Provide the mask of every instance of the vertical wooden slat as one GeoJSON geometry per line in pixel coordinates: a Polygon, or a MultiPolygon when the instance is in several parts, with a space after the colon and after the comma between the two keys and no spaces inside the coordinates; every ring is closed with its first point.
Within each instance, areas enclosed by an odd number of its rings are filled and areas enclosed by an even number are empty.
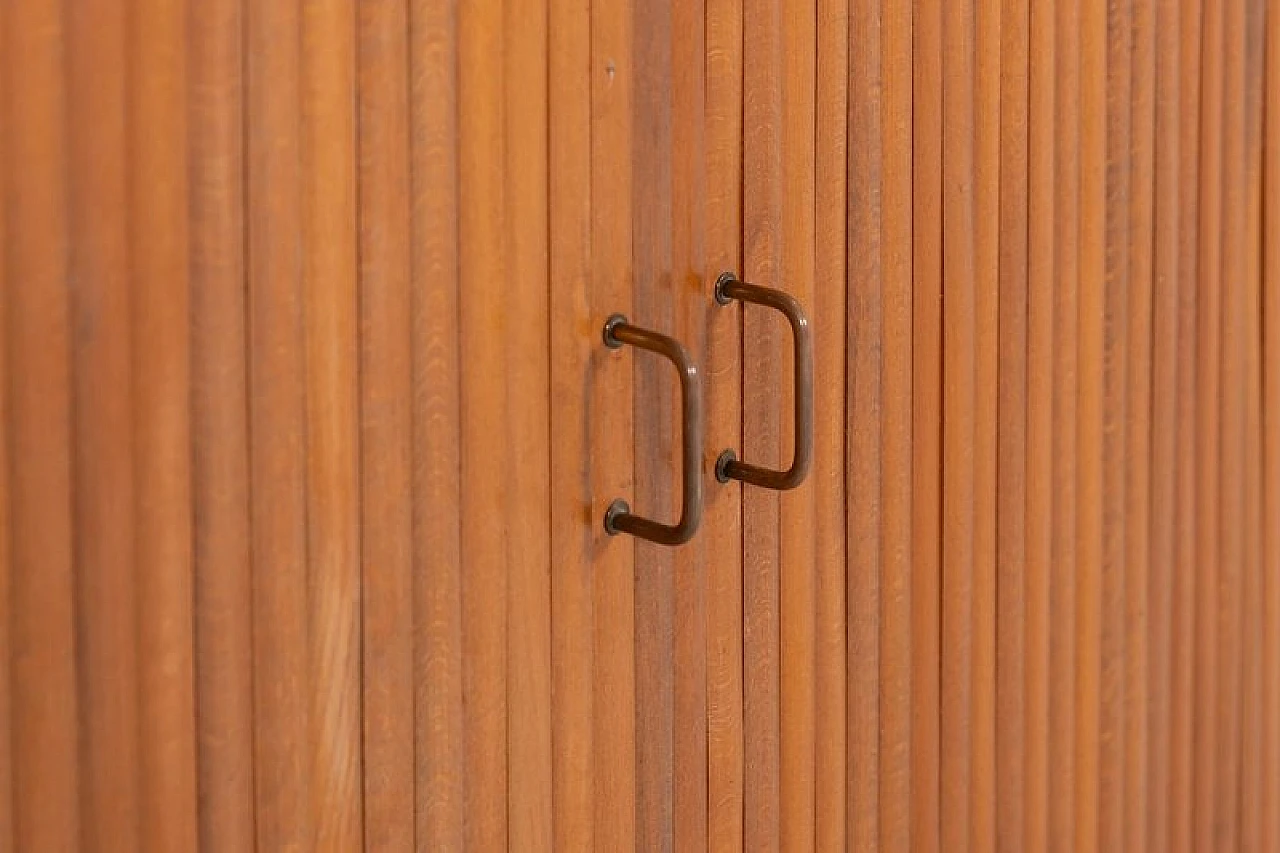
{"type": "Polygon", "coordinates": [[[1125,486],[1126,527],[1125,624],[1125,734],[1124,819],[1126,848],[1146,848],[1147,777],[1148,639],[1148,563],[1151,550],[1151,455],[1152,355],[1152,279],[1153,135],[1155,131],[1155,4],[1150,0],[1134,0],[1132,27],[1132,77],[1130,83],[1130,148],[1133,152],[1130,167],[1129,279],[1128,470],[1125,486]]]}
{"type": "Polygon", "coordinates": [[[942,72],[942,3],[917,0],[913,9],[913,213],[912,226],[913,258],[913,420],[912,509],[911,844],[923,853],[939,850],[941,637],[940,630],[941,573],[942,405],[942,72]]]}
{"type": "Polygon", "coordinates": [[[460,546],[460,406],[457,81],[457,14],[453,3],[418,0],[410,7],[410,161],[412,233],[411,332],[412,337],[413,521],[415,746],[415,839],[432,839],[442,849],[461,849],[464,829],[463,684],[461,591],[463,581],[460,546]]]}
{"type": "MultiPolygon", "coordinates": [[[[1240,808],[1239,849],[1262,850],[1263,816],[1260,801],[1264,769],[1262,765],[1262,682],[1261,660],[1263,655],[1262,618],[1263,608],[1261,562],[1262,547],[1261,470],[1260,337],[1261,310],[1250,312],[1246,332],[1250,349],[1247,380],[1248,392],[1246,420],[1245,499],[1245,538],[1241,595],[1241,646],[1242,650],[1240,808]]],[[[1249,235],[1252,246],[1248,259],[1251,266],[1261,259],[1260,229],[1251,225],[1249,235]]],[[[1250,273],[1251,307],[1261,305],[1254,271],[1250,273]]]]}
{"type": "MultiPolygon", "coordinates": [[[[815,279],[810,316],[824,319],[814,327],[816,373],[827,378],[815,388],[815,457],[830,461],[816,466],[810,475],[814,479],[817,575],[816,579],[815,740],[815,847],[820,850],[844,850],[847,834],[846,570],[845,472],[843,463],[845,436],[847,249],[849,7],[847,0],[819,0],[817,16],[815,167],[815,279]]],[[[893,743],[909,731],[909,693],[909,645],[904,641],[900,649],[908,658],[895,676],[891,666],[885,673],[887,712],[899,708],[900,727],[884,734],[893,743]]],[[[898,630],[909,639],[909,593],[906,589],[896,600],[902,623],[898,630]]],[[[905,775],[898,777],[904,787],[895,791],[905,833],[908,802],[905,775]]],[[[908,744],[886,748],[905,763],[909,757],[908,744]]],[[[905,56],[909,99],[909,41],[905,56]]],[[[902,425],[909,453],[910,424],[902,425]]],[[[909,483],[909,457],[901,470],[909,483]]],[[[906,310],[909,336],[909,273],[906,310]]],[[[906,155],[909,182],[910,147],[901,152],[906,155]]],[[[910,133],[909,115],[900,130],[910,133]]],[[[898,198],[909,204],[909,189],[898,198]]],[[[909,573],[900,582],[909,584],[909,573]]]]}
{"type": "MultiPolygon", "coordinates": [[[[717,852],[742,849],[744,820],[743,591],[742,487],[735,482],[722,487],[710,480],[706,484],[706,504],[700,537],[706,542],[707,687],[707,794],[708,848],[717,852]]],[[[706,0],[706,229],[707,277],[712,280],[723,270],[740,270],[742,258],[743,125],[743,10],[739,4],[722,0],[706,0]]],[[[723,447],[742,447],[741,323],[738,311],[714,310],[707,334],[703,391],[705,396],[707,445],[714,453],[723,447]]],[[[838,689],[843,700],[843,561],[839,562],[836,582],[840,585],[838,689]]],[[[835,502],[843,541],[843,491],[835,502]]],[[[835,724],[844,732],[843,711],[835,724]]],[[[839,359],[843,363],[843,336],[839,341],[839,359]]],[[[843,385],[837,393],[843,407],[843,385]]],[[[843,175],[843,157],[837,167],[843,175]]]]}
{"type": "MultiPolygon", "coordinates": [[[[912,270],[912,4],[890,2],[881,6],[881,105],[882,173],[881,220],[882,322],[881,399],[883,419],[881,497],[880,730],[879,839],[882,850],[906,852],[910,847],[912,623],[912,423],[913,293],[912,270]]],[[[819,754],[827,750],[825,739],[819,735],[819,754]]]]}
{"type": "MultiPolygon", "coordinates": [[[[1003,36],[1001,0],[977,0],[974,9],[974,119],[973,186],[974,363],[972,630],[972,761],[970,797],[970,842],[974,850],[993,850],[996,844],[997,766],[996,720],[997,706],[997,511],[1000,345],[1000,264],[1002,247],[1008,246],[1001,233],[1002,181],[1005,172],[1018,169],[1017,164],[1004,161],[1002,149],[1001,60],[1003,36]]],[[[1020,723],[1009,720],[1005,729],[1012,732],[1020,723]]]]}
{"type": "Polygon", "coordinates": [[[1244,539],[1241,590],[1241,708],[1239,849],[1261,850],[1264,816],[1261,810],[1263,726],[1263,591],[1262,552],[1264,536],[1262,502],[1262,311],[1261,288],[1263,257],[1262,188],[1263,184],[1262,127],[1264,116],[1263,85],[1264,39],[1266,6],[1262,0],[1249,0],[1243,25],[1246,42],[1244,76],[1245,233],[1244,334],[1246,341],[1244,440],[1243,445],[1244,506],[1243,513],[1244,539]]]}
{"type": "Polygon", "coordinates": [[[593,374],[592,349],[597,343],[591,310],[591,138],[590,9],[588,0],[565,0],[551,4],[549,27],[549,273],[551,428],[551,597],[553,840],[555,849],[591,849],[594,845],[594,777],[592,669],[592,632],[593,536],[600,528],[592,510],[591,480],[595,464],[591,453],[590,380],[593,374]]]}
{"type": "Polygon", "coordinates": [[[249,510],[249,458],[247,366],[243,52],[244,18],[240,2],[194,2],[188,5],[191,38],[189,136],[190,152],[192,454],[194,536],[197,724],[200,805],[199,838],[201,849],[228,851],[251,849],[254,842],[253,736],[253,653],[249,510]]]}
{"type": "Polygon", "coordinates": [[[879,846],[880,648],[881,521],[882,483],[881,436],[882,324],[881,205],[882,192],[881,35],[881,4],[876,0],[855,0],[850,6],[849,51],[849,186],[860,188],[848,200],[847,400],[846,476],[848,620],[848,796],[849,846],[854,849],[875,849],[879,846]]]}
{"type": "Polygon", "coordinates": [[[1078,387],[1079,272],[1080,102],[1079,77],[1079,5],[1077,0],[1057,0],[1055,22],[1055,138],[1053,355],[1052,520],[1052,561],[1050,571],[1050,711],[1048,840],[1054,851],[1074,850],[1075,787],[1076,593],[1076,530],[1077,514],[1075,470],[1078,445],[1076,431],[1078,387]]]}
{"type": "Polygon", "coordinates": [[[6,101],[6,250],[8,433],[10,524],[10,595],[13,797],[13,849],[73,849],[80,836],[78,798],[76,654],[73,604],[70,375],[70,318],[66,284],[68,235],[65,122],[66,88],[62,67],[64,25],[58,5],[36,2],[5,5],[6,60],[11,84],[6,101]]]}
{"type": "MultiPolygon", "coordinates": [[[[1026,251],[1025,401],[1026,499],[1025,506],[1023,616],[1025,722],[1022,770],[1024,835],[1020,842],[1026,850],[1039,851],[1049,848],[1049,794],[1050,764],[1051,626],[1059,619],[1050,599],[1053,556],[1054,383],[1055,339],[1055,285],[1058,246],[1055,231],[1056,83],[1055,4],[1031,2],[1028,17],[1027,71],[1028,75],[1026,212],[1028,217],[1026,251]]],[[[1009,842],[1017,850],[1019,839],[1009,842]]]]}
{"type": "Polygon", "coordinates": [[[549,406],[548,177],[547,11],[542,3],[507,4],[503,28],[520,36],[504,42],[504,113],[506,290],[509,294],[508,312],[519,322],[507,322],[505,343],[508,414],[505,440],[510,454],[506,480],[508,591],[508,843],[529,851],[549,850],[552,844],[550,624],[549,406]]]}
{"type": "MultiPolygon", "coordinates": [[[[751,849],[774,849],[779,844],[780,801],[779,504],[776,492],[748,487],[743,489],[744,713],[745,766],[744,844],[751,849]]],[[[744,81],[743,86],[743,274],[748,281],[779,288],[784,272],[782,213],[782,85],[783,63],[781,0],[755,0],[743,8],[744,81]]],[[[783,340],[771,311],[759,307],[743,309],[743,442],[740,456],[763,466],[779,466],[779,384],[778,349],[783,340]]]]}
{"type": "MultiPolygon", "coordinates": [[[[632,132],[634,180],[643,190],[632,197],[632,260],[634,271],[634,319],[643,326],[673,331],[677,308],[672,269],[672,21],[670,8],[657,4],[637,4],[633,11],[633,60],[635,77],[632,132]]],[[[672,845],[674,694],[674,555],[670,548],[635,540],[636,792],[636,848],[664,850],[672,845]]],[[[680,513],[676,501],[678,396],[670,364],[656,355],[636,352],[633,361],[635,382],[633,398],[635,487],[633,504],[638,510],[659,519],[673,519],[680,513]]]]}
{"type": "Polygon", "coordinates": [[[1130,263],[1131,161],[1133,0],[1121,0],[1107,7],[1105,74],[1105,217],[1102,340],[1101,445],[1102,461],[1101,524],[1102,546],[1100,573],[1101,612],[1098,731],[1098,848],[1119,851],[1124,843],[1125,784],[1124,771],[1128,746],[1125,734],[1127,634],[1126,615],[1129,531],[1127,516],[1128,437],[1134,426],[1129,406],[1129,292],[1132,288],[1130,263]]]}
{"type": "Polygon", "coordinates": [[[247,7],[247,190],[251,520],[253,572],[254,776],[257,846],[264,849],[307,846],[313,838],[311,814],[306,578],[304,310],[300,264],[299,145],[299,11],[295,2],[247,7]]]}
{"type": "Polygon", "coordinates": [[[1074,834],[1079,853],[1098,848],[1102,658],[1104,595],[1103,589],[1105,464],[1104,422],[1107,382],[1105,353],[1107,345],[1107,209],[1108,173],[1107,130],[1108,126],[1107,97],[1108,9],[1101,4],[1085,2],[1080,5],[1080,157],[1078,352],[1077,453],[1076,462],[1076,674],[1074,701],[1076,713],[1075,809],[1074,834]]]}
{"type": "Polygon", "coordinates": [[[77,579],[76,602],[81,660],[78,673],[81,776],[82,843],[91,849],[136,849],[139,844],[138,704],[137,608],[134,579],[133,404],[131,389],[131,338],[128,215],[123,213],[128,196],[126,105],[127,12],[123,4],[96,3],[68,6],[67,39],[69,141],[71,310],[76,334],[72,342],[74,545],[77,579]]]}
{"type": "MultiPolygon", "coordinates": [[[[973,590],[973,773],[970,791],[970,845],[979,850],[996,848],[996,777],[997,755],[996,730],[997,695],[996,672],[998,601],[997,459],[1000,406],[1001,252],[1008,246],[1001,233],[1002,187],[1007,170],[1020,168],[1006,160],[1002,145],[1001,55],[1006,31],[999,0],[980,0],[974,6],[974,303],[973,590]]],[[[1006,734],[1017,729],[1021,721],[1006,721],[1006,734]]]]}
{"type": "Polygon", "coordinates": [[[1179,127],[1178,132],[1178,301],[1176,467],[1175,527],[1178,531],[1172,589],[1171,624],[1169,833],[1171,852],[1192,850],[1194,818],[1193,796],[1195,659],[1196,475],[1197,304],[1198,220],[1199,105],[1200,11],[1194,0],[1184,0],[1179,11],[1180,33],[1178,44],[1179,127]]]}
{"type": "Polygon", "coordinates": [[[1153,232],[1154,52],[1155,0],[1133,0],[1131,21],[1130,174],[1129,215],[1128,275],[1128,337],[1125,510],[1126,516],[1123,626],[1124,634],[1124,795],[1122,817],[1125,850],[1146,849],[1146,822],[1148,791],[1148,767],[1149,649],[1148,645],[1151,495],[1153,232]]]}
{"type": "Polygon", "coordinates": [[[1264,98],[1265,108],[1263,180],[1263,281],[1262,285],[1263,349],[1263,517],[1263,580],[1261,592],[1263,599],[1262,661],[1264,686],[1262,701],[1263,736],[1261,746],[1263,773],[1260,811],[1264,814],[1261,849],[1274,849],[1280,845],[1280,370],[1274,368],[1280,358],[1280,257],[1275,248],[1280,245],[1280,110],[1271,108],[1280,98],[1280,16],[1274,4],[1267,4],[1264,98]]]}
{"type": "MultiPolygon", "coordinates": [[[[780,727],[781,845],[787,849],[812,849],[815,842],[815,604],[815,544],[814,491],[810,481],[780,496],[779,534],[780,682],[780,727]]],[[[815,144],[816,0],[785,0],[782,13],[782,264],[779,285],[811,311],[814,303],[815,241],[815,144]]],[[[792,398],[799,391],[783,378],[773,402],[779,413],[777,460],[784,466],[795,440],[792,398]]],[[[775,331],[772,340],[778,348],[770,358],[779,366],[781,378],[794,375],[790,335],[775,331]]],[[[777,330],[782,324],[776,314],[768,320],[777,330]]],[[[747,353],[754,353],[754,343],[748,338],[747,353]]]]}
{"type": "MultiPolygon", "coordinates": [[[[1000,850],[1018,850],[1026,844],[1025,815],[1030,722],[1027,718],[1029,676],[1027,606],[1030,585],[1028,513],[1034,500],[1029,493],[1030,466],[1038,463],[1026,454],[1030,435],[1028,326],[1030,321],[1028,251],[1031,225],[1028,194],[1029,166],[1030,9],[1026,1],[1006,0],[1001,9],[999,183],[998,213],[988,212],[999,219],[998,413],[995,499],[997,516],[996,640],[997,702],[993,722],[997,754],[996,815],[1000,850]]],[[[1052,316],[1041,312],[1036,319],[1052,316]]]]}
{"type": "Polygon", "coordinates": [[[301,117],[300,136],[306,360],[307,444],[307,527],[309,667],[314,674],[311,686],[311,789],[316,844],[327,849],[357,849],[362,844],[361,617],[358,367],[358,322],[355,147],[355,57],[354,10],[350,2],[312,2],[303,5],[301,25],[301,117]]]}
{"type": "Polygon", "coordinates": [[[975,500],[975,450],[976,306],[974,197],[975,123],[975,13],[973,0],[944,4],[942,28],[943,77],[942,244],[943,309],[941,675],[941,745],[940,846],[945,851],[970,850],[972,824],[970,795],[973,763],[973,599],[975,500]]]}
{"type": "Polygon", "coordinates": [[[1202,45],[1199,188],[1199,243],[1197,335],[1196,554],[1195,704],[1194,709],[1194,847],[1202,851],[1215,845],[1216,810],[1217,704],[1221,673],[1216,661],[1219,648],[1219,541],[1220,403],[1222,223],[1223,9],[1215,3],[1204,9],[1202,45]]]}
{"type": "MultiPolygon", "coordinates": [[[[12,679],[12,588],[13,569],[11,539],[12,534],[9,453],[11,435],[8,370],[8,331],[7,320],[10,284],[7,241],[8,191],[8,140],[6,131],[0,129],[0,330],[4,331],[6,343],[0,343],[0,845],[14,846],[14,770],[12,736],[14,683],[12,679]]],[[[7,124],[11,72],[7,62],[0,60],[0,115],[7,124]]],[[[0,9],[0,45],[7,47],[8,13],[0,9]]]]}
{"type": "MultiPolygon", "coordinates": [[[[1144,820],[1143,839],[1152,850],[1169,850],[1170,840],[1171,757],[1173,606],[1177,545],[1176,515],[1179,300],[1179,257],[1178,232],[1180,196],[1178,115],[1180,90],[1178,59],[1180,24],[1175,0],[1156,0],[1149,14],[1154,18],[1150,47],[1155,57],[1148,72],[1153,76],[1152,161],[1151,259],[1149,270],[1152,277],[1151,325],[1150,508],[1149,572],[1147,576],[1147,640],[1148,656],[1146,757],[1141,758],[1147,791],[1145,815],[1129,818],[1144,820]]],[[[1134,238],[1134,252],[1144,250],[1134,238]]]]}
{"type": "Polygon", "coordinates": [[[500,7],[463,5],[459,7],[458,92],[461,415],[461,531],[466,785],[465,846],[487,850],[506,844],[509,836],[507,656],[508,572],[508,527],[501,509],[506,506],[504,482],[509,456],[505,438],[508,413],[505,382],[498,381],[506,366],[505,256],[504,131],[503,63],[507,42],[500,7]]]}
{"type": "MultiPolygon", "coordinates": [[[[815,847],[820,850],[845,850],[847,834],[847,802],[846,581],[845,468],[843,464],[845,441],[847,250],[849,7],[847,0],[819,0],[817,15],[815,167],[815,274],[811,316],[824,318],[814,329],[816,375],[827,377],[815,387],[815,457],[829,462],[814,466],[816,579],[815,740],[815,847]]],[[[897,677],[886,671],[886,693],[909,700],[908,686],[901,681],[910,675],[905,667],[897,677]]],[[[907,815],[907,790],[899,791],[902,814],[907,815]]],[[[900,709],[905,732],[910,708],[900,709]]],[[[906,592],[899,600],[902,608],[910,607],[906,592]]],[[[901,630],[909,636],[909,621],[901,630]]],[[[904,743],[901,758],[909,758],[904,743]]],[[[909,203],[909,191],[900,197],[909,203]]],[[[910,441],[909,424],[904,439],[910,441]]]]}
{"type": "MultiPolygon", "coordinates": [[[[361,3],[357,23],[359,261],[360,488],[363,631],[364,842],[367,849],[390,850],[408,847],[414,840],[413,690],[412,579],[412,359],[409,122],[407,7],[403,0],[361,3]]],[[[501,625],[500,611],[485,609],[484,620],[501,625]]],[[[501,173],[494,160],[485,168],[501,173]]],[[[500,230],[488,237],[500,240],[500,230]]]]}
{"type": "MultiPolygon", "coordinates": [[[[701,368],[704,405],[707,399],[707,344],[708,312],[716,311],[712,291],[717,272],[706,269],[705,96],[705,3],[687,2],[672,5],[670,61],[672,111],[671,142],[671,294],[674,317],[671,327],[697,357],[701,368]]],[[[700,536],[674,552],[673,603],[673,769],[672,840],[674,849],[706,849],[708,840],[707,666],[706,537],[700,536]]],[[[716,452],[714,444],[704,444],[704,472],[716,452]]],[[[670,489],[675,486],[679,461],[672,453],[670,489]]],[[[680,429],[675,410],[670,413],[674,429],[680,429]]]]}
{"type": "Polygon", "coordinates": [[[1237,850],[1239,835],[1241,640],[1241,588],[1244,551],[1244,463],[1246,391],[1245,374],[1248,349],[1246,303],[1247,199],[1244,127],[1245,111],[1245,2],[1225,4],[1223,12],[1221,145],[1220,282],[1220,384],[1219,539],[1217,555],[1218,611],[1218,642],[1216,668],[1218,690],[1213,724],[1216,728],[1217,748],[1214,787],[1215,842],[1221,850],[1237,850]]]}
{"type": "Polygon", "coordinates": [[[187,35],[186,8],[179,4],[159,2],[132,5],[130,106],[133,297],[133,372],[136,576],[138,587],[139,723],[140,812],[145,849],[192,849],[198,835],[195,761],[191,526],[189,288],[185,82],[187,35]]]}
{"type": "Polygon", "coordinates": [[[630,537],[605,538],[600,524],[608,503],[620,495],[630,495],[633,481],[633,353],[609,350],[597,344],[602,324],[615,311],[629,315],[633,308],[632,253],[633,170],[632,104],[637,78],[633,64],[632,7],[630,1],[611,8],[593,8],[591,18],[591,247],[590,336],[595,374],[589,405],[591,424],[592,492],[588,520],[594,535],[594,647],[595,841],[597,848],[622,850],[636,845],[636,715],[634,543],[630,537]]]}

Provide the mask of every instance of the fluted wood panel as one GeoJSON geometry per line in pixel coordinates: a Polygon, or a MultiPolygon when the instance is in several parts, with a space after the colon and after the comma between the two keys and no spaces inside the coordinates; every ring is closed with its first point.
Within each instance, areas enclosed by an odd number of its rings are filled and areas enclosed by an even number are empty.
{"type": "Polygon", "coordinates": [[[155,2],[11,0],[0,11],[0,850],[361,849],[1275,850],[1280,844],[1280,262],[1280,8],[1266,0],[954,0],[549,1],[321,0],[155,2]],[[698,362],[705,401],[705,517],[696,538],[675,550],[603,532],[602,513],[615,497],[664,520],[677,512],[681,418],[671,369],[649,353],[604,348],[600,326],[612,312],[682,340],[698,362]],[[810,314],[815,345],[816,464],[801,488],[781,495],[710,476],[722,449],[768,465],[790,458],[791,338],[772,311],[714,304],[712,282],[724,269],[795,295],[810,314]]]}

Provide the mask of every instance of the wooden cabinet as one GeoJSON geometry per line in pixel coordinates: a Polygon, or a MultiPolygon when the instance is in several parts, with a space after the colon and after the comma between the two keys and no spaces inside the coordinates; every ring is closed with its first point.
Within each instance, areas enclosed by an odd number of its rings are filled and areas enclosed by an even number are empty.
{"type": "Polygon", "coordinates": [[[1267,0],[1201,4],[1192,0],[754,0],[750,1],[140,0],[6,0],[0,17],[0,849],[369,850],[1278,850],[1280,833],[1280,263],[1280,8],[1267,0]],[[813,358],[812,465],[800,487],[780,492],[713,476],[721,452],[783,468],[796,446],[794,342],[778,311],[713,298],[723,272],[790,294],[808,315],[813,358]],[[612,501],[672,524],[689,470],[701,472],[701,524],[675,548],[604,529],[612,501]],[[679,342],[702,409],[687,470],[681,384],[666,358],[602,339],[612,314],[679,342]]]}

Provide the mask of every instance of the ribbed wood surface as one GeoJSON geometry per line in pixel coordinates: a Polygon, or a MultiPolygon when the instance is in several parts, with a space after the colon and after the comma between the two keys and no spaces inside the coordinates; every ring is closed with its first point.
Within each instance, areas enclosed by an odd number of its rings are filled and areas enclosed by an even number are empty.
{"type": "Polygon", "coordinates": [[[444,0],[6,1],[0,15],[0,850],[409,850],[1280,850],[1280,260],[1280,7],[1268,0],[762,0],[455,2],[444,0]],[[600,325],[613,312],[682,340],[700,366],[705,402],[706,511],[697,538],[677,550],[604,534],[600,518],[616,496],[661,519],[677,512],[680,424],[675,378],[661,358],[602,346],[600,325]],[[793,444],[790,334],[772,311],[714,304],[711,284],[723,269],[794,294],[810,313],[815,347],[816,462],[804,486],[784,494],[714,481],[710,466],[727,446],[755,463],[783,465],[793,444]]]}

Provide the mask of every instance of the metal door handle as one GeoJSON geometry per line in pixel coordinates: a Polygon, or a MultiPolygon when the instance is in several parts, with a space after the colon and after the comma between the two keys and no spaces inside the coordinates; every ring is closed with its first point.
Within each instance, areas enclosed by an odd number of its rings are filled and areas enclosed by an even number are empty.
{"type": "Polygon", "coordinates": [[[626,501],[620,498],[611,502],[604,516],[604,527],[610,536],[622,532],[660,544],[677,546],[690,540],[698,528],[702,511],[702,478],[700,460],[703,430],[701,391],[697,367],[682,344],[668,336],[629,324],[622,314],[614,314],[606,322],[603,335],[606,346],[615,350],[626,344],[665,356],[675,365],[680,379],[683,418],[682,433],[682,505],[680,519],[675,525],[667,525],[632,513],[626,501]]]}
{"type": "Polygon", "coordinates": [[[735,299],[772,308],[784,314],[792,329],[794,348],[794,404],[795,412],[794,455],[790,467],[783,472],[739,461],[733,449],[726,449],[717,460],[715,470],[717,480],[723,483],[732,479],[776,490],[786,490],[794,488],[802,483],[811,464],[813,437],[813,383],[812,344],[809,324],[801,306],[795,298],[779,290],[740,281],[733,272],[724,272],[717,279],[714,292],[716,301],[723,306],[728,305],[735,299]]]}

